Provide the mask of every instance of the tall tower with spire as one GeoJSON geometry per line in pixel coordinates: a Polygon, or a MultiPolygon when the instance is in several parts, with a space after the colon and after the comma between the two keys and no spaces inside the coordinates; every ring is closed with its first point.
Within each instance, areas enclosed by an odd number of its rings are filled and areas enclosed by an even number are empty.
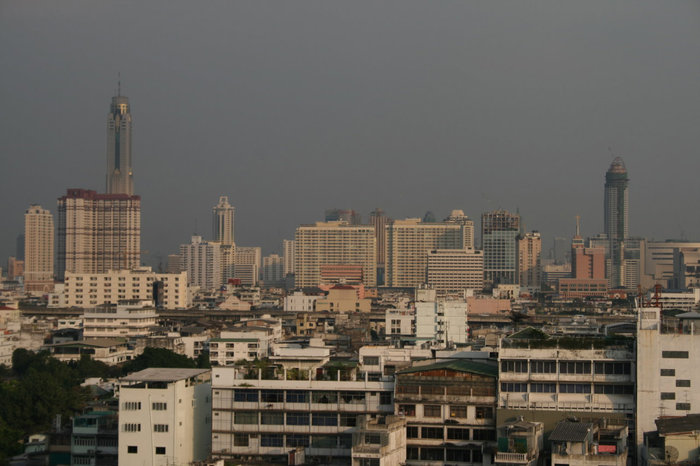
{"type": "Polygon", "coordinates": [[[629,200],[628,187],[629,181],[625,165],[621,157],[616,157],[611,164],[605,176],[604,215],[604,227],[609,243],[609,257],[610,263],[609,282],[611,287],[615,288],[625,286],[624,279],[625,275],[624,266],[624,243],[629,237],[629,200]]]}
{"type": "Polygon", "coordinates": [[[106,194],[122,194],[133,195],[132,138],[132,120],[128,98],[121,95],[120,84],[117,93],[112,99],[107,121],[107,136],[106,151],[107,159],[106,194]]]}

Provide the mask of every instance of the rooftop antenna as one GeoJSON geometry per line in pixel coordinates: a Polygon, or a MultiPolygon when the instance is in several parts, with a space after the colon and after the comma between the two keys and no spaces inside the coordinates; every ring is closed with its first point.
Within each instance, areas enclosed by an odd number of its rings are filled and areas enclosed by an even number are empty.
{"type": "Polygon", "coordinates": [[[575,216],[576,220],[576,235],[577,237],[580,236],[580,215],[577,215],[575,216]]]}
{"type": "Polygon", "coordinates": [[[121,96],[121,83],[120,72],[118,72],[118,91],[117,96],[121,96]]]}

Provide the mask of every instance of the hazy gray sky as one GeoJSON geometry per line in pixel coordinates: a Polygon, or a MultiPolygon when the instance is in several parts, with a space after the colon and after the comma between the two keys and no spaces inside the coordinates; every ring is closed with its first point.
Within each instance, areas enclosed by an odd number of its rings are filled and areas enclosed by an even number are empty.
{"type": "Polygon", "coordinates": [[[696,0],[664,2],[656,0],[459,0],[129,1],[100,2],[84,1],[0,1],[0,215],[0,260],[14,253],[15,236],[23,230],[23,213],[30,203],[39,203],[56,213],[56,200],[69,186],[104,190],[106,117],[120,71],[123,91],[132,104],[136,192],[142,196],[142,246],[154,256],[172,254],[197,229],[206,237],[211,237],[210,212],[219,195],[228,195],[236,208],[236,243],[261,246],[266,254],[279,249],[282,238],[292,238],[296,225],[322,219],[326,207],[354,208],[366,214],[377,205],[393,217],[421,216],[430,209],[440,218],[457,207],[478,221],[481,211],[497,208],[519,209],[528,228],[543,231],[548,249],[553,235],[572,235],[575,214],[581,214],[585,235],[601,231],[604,172],[615,155],[623,156],[630,174],[631,232],[636,235],[700,239],[699,195],[700,143],[700,4],[696,0]]]}

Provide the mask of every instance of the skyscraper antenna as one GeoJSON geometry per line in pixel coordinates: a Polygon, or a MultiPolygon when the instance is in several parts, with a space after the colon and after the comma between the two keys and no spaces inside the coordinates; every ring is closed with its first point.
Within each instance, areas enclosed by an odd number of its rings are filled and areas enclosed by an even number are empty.
{"type": "Polygon", "coordinates": [[[580,215],[576,215],[576,235],[577,237],[580,236],[580,215]]]}
{"type": "Polygon", "coordinates": [[[118,91],[117,96],[121,96],[121,83],[120,72],[118,72],[118,91]]]}

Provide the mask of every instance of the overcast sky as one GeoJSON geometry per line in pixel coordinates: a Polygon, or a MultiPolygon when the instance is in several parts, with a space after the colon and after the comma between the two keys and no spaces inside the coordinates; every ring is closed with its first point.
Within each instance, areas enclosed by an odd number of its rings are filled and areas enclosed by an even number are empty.
{"type": "Polygon", "coordinates": [[[211,238],[211,209],[219,195],[228,195],[236,209],[236,244],[262,246],[265,254],[279,251],[282,238],[292,238],[296,225],[321,220],[326,207],[353,208],[366,215],[377,206],[394,218],[421,216],[430,209],[440,218],[459,208],[478,222],[481,212],[496,208],[519,209],[527,228],[542,231],[548,250],[553,236],[572,236],[575,216],[580,213],[585,236],[602,231],[604,173],[615,155],[623,157],[630,175],[630,233],[658,239],[683,237],[700,241],[700,182],[700,2],[644,0],[451,0],[135,1],[1,0],[0,11],[0,261],[14,253],[15,238],[23,229],[23,211],[33,202],[56,211],[56,199],[72,186],[104,191],[106,118],[119,75],[132,107],[135,191],[142,196],[142,248],[150,252],[149,263],[174,252],[194,231],[211,238]]]}

